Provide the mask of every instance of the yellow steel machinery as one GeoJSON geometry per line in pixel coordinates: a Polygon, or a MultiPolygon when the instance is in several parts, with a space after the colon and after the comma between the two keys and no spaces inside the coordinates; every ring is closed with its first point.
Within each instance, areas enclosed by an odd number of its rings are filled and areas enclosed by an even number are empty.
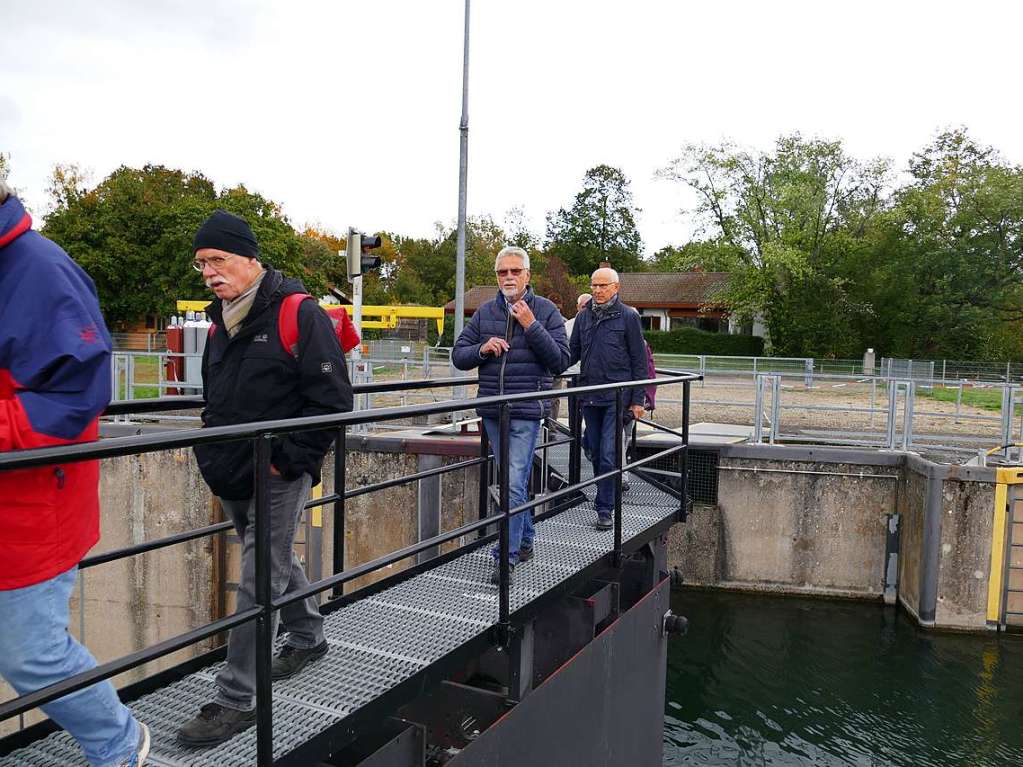
{"type": "MultiPolygon", "coordinates": [[[[369,329],[396,329],[400,319],[423,319],[435,321],[438,334],[443,334],[445,314],[443,307],[392,305],[362,305],[363,317],[373,317],[377,319],[363,319],[361,327],[369,329]]],[[[177,300],[176,305],[177,311],[204,311],[210,302],[209,300],[177,300]]],[[[342,305],[350,316],[354,315],[353,305],[342,305]]],[[[325,309],[337,308],[338,304],[320,304],[325,309]]]]}

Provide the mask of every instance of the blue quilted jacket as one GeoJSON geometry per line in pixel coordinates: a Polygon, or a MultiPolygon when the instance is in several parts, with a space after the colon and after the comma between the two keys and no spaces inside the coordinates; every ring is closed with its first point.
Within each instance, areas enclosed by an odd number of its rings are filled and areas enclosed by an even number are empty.
{"type": "MultiPolygon", "coordinates": [[[[468,370],[479,367],[479,397],[547,390],[551,388],[553,376],[562,373],[569,365],[569,351],[563,318],[551,301],[535,294],[529,286],[524,298],[537,320],[526,330],[510,313],[503,294],[498,292],[496,298],[480,306],[465,326],[452,351],[452,360],[457,369],[468,370]],[[493,336],[504,338],[511,344],[509,351],[498,357],[480,354],[480,346],[493,336]]],[[[549,401],[515,403],[511,408],[511,418],[538,420],[549,411],[549,401]]],[[[484,417],[499,417],[499,407],[478,407],[477,412],[484,417]]]]}

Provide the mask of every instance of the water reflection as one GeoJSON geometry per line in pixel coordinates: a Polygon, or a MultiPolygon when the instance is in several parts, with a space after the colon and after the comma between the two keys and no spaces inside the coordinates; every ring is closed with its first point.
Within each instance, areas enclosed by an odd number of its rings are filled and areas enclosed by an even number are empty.
{"type": "Polygon", "coordinates": [[[694,591],[673,595],[673,610],[690,618],[689,636],[671,640],[668,658],[668,690],[665,714],[665,765],[818,766],[994,767],[1023,764],[1023,638],[922,633],[893,609],[855,603],[812,601],[694,591]]]}

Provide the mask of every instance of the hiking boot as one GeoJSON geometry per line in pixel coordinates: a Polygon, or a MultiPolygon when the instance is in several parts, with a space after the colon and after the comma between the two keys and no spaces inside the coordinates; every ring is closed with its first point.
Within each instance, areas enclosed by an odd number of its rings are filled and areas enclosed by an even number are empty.
{"type": "Polygon", "coordinates": [[[186,746],[201,747],[213,746],[224,742],[255,724],[256,710],[242,711],[225,707],[217,703],[210,703],[201,707],[199,714],[180,728],[178,732],[178,740],[186,746]]]}
{"type": "Polygon", "coordinates": [[[119,767],[143,767],[149,752],[151,743],[150,732],[147,726],[141,722],[138,722],[140,731],[138,743],[135,753],[128,759],[120,763],[119,767]]]}
{"type": "Polygon", "coordinates": [[[528,561],[534,557],[534,546],[531,544],[521,546],[519,550],[518,563],[521,564],[528,561]]]}
{"type": "Polygon", "coordinates": [[[611,512],[598,512],[597,519],[595,525],[598,530],[609,530],[613,528],[613,518],[611,512]]]}
{"type": "Polygon", "coordinates": [[[323,657],[328,652],[329,646],[326,639],[319,644],[311,648],[297,648],[290,645],[285,645],[279,654],[273,660],[271,672],[272,680],[277,681],[289,678],[299,672],[308,664],[323,657]]]}
{"type": "MultiPolygon", "coordinates": [[[[499,586],[500,582],[500,566],[499,562],[495,560],[494,562],[490,580],[493,585],[499,586]]],[[[509,563],[509,588],[513,584],[515,564],[513,563],[509,563]]]]}

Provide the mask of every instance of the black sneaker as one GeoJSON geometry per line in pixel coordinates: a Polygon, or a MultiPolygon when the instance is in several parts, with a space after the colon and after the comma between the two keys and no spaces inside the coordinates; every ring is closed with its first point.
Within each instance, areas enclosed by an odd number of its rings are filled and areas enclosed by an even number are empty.
{"type": "Polygon", "coordinates": [[[256,710],[242,711],[225,707],[217,703],[210,703],[201,707],[199,714],[180,728],[178,732],[178,740],[186,746],[199,747],[207,747],[220,744],[254,725],[256,717],[256,710]]]}
{"type": "Polygon", "coordinates": [[[534,545],[525,546],[525,545],[519,548],[518,565],[526,562],[533,558],[534,554],[534,545]]]}
{"type": "MultiPolygon", "coordinates": [[[[495,560],[494,562],[490,580],[493,585],[498,586],[500,583],[500,567],[499,562],[495,560]]],[[[509,588],[513,583],[513,577],[515,566],[515,564],[509,563],[509,588]]]]}
{"type": "Polygon", "coordinates": [[[609,530],[613,528],[613,518],[610,512],[604,513],[598,512],[597,519],[595,525],[598,530],[609,530]]]}
{"type": "Polygon", "coordinates": [[[289,678],[299,672],[308,664],[323,657],[328,652],[329,646],[326,639],[317,646],[310,648],[297,648],[287,644],[273,660],[271,672],[272,680],[277,681],[289,678]]]}

